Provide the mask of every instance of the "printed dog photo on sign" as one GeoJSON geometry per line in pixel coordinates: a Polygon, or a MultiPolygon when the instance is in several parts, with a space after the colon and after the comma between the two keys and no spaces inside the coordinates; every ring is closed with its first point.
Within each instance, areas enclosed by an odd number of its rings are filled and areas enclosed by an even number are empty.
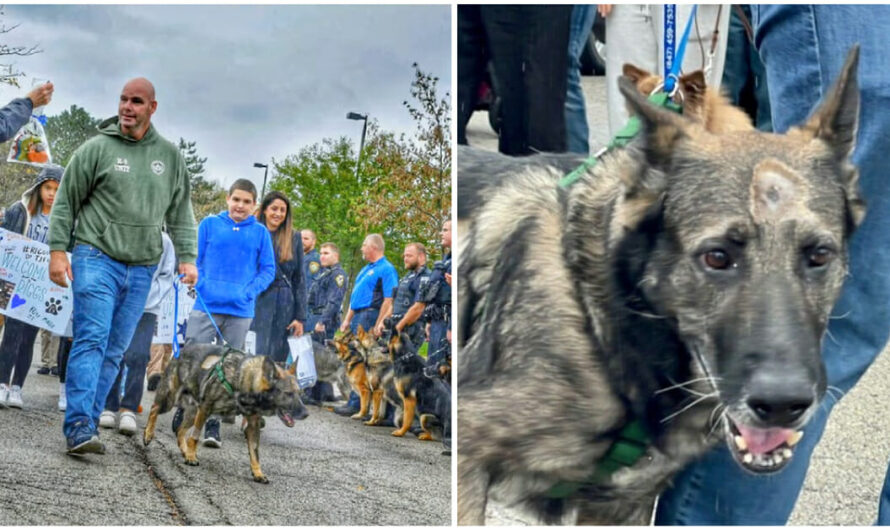
{"type": "Polygon", "coordinates": [[[3,280],[0,280],[0,306],[5,310],[9,309],[10,302],[13,296],[15,290],[16,284],[14,283],[3,280]]]}

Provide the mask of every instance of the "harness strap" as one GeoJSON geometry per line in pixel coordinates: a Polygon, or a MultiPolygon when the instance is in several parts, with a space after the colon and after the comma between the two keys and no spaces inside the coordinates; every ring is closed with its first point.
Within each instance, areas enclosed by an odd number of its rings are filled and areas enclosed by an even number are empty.
{"type": "Polygon", "coordinates": [[[651,441],[650,437],[643,424],[638,420],[634,420],[625,426],[619,433],[618,438],[603,458],[597,463],[597,467],[593,474],[585,480],[576,482],[568,481],[560,482],[551,487],[545,495],[549,498],[565,498],[575,493],[584,486],[601,484],[615,472],[623,467],[629,467],[635,464],[644,456],[651,441]]]}

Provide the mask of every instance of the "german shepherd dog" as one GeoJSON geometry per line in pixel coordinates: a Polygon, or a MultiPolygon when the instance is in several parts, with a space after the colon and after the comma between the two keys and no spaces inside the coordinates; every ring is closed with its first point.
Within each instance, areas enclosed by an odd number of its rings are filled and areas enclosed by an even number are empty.
{"type": "Polygon", "coordinates": [[[344,365],[340,360],[337,351],[336,346],[332,340],[326,340],[322,343],[313,340],[313,351],[318,381],[322,382],[326,382],[336,385],[342,396],[348,396],[349,392],[349,384],[346,374],[344,365]]]}
{"type": "Polygon", "coordinates": [[[554,155],[517,160],[459,150],[459,216],[466,217],[459,248],[458,524],[483,524],[488,494],[525,507],[550,523],[574,514],[579,524],[647,524],[655,498],[675,473],[722,439],[740,466],[751,473],[774,473],[790,462],[805,425],[823,399],[827,382],[820,353],[822,337],[846,273],[848,239],[865,214],[851,157],[858,128],[857,47],[852,50],[833,88],[805,123],[780,136],[751,130],[712,134],[696,120],[650,104],[627,77],[620,79],[620,89],[642,124],[640,135],[626,148],[613,150],[576,182],[561,189],[556,182],[571,164],[554,155]],[[642,457],[604,475],[604,460],[634,424],[647,434],[642,457]],[[497,184],[472,183],[497,174],[497,184]]]}
{"type": "Polygon", "coordinates": [[[352,419],[363,419],[367,414],[369,409],[371,393],[367,379],[367,371],[365,358],[356,347],[356,338],[350,331],[333,339],[331,343],[336,350],[338,358],[343,365],[345,374],[350,386],[360,397],[360,410],[351,416],[352,419]]]}
{"type": "Polygon", "coordinates": [[[371,419],[365,422],[365,425],[373,426],[380,425],[384,418],[384,408],[388,402],[394,406],[400,406],[393,384],[393,363],[385,349],[385,345],[380,344],[371,332],[366,332],[362,326],[358,326],[355,338],[351,345],[364,357],[366,369],[366,382],[370,395],[372,415],[371,419]]]}
{"type": "Polygon", "coordinates": [[[171,360],[160,381],[144,432],[143,441],[147,446],[154,437],[158,415],[165,413],[176,405],[184,410],[183,419],[177,432],[177,442],[187,465],[198,465],[196,453],[198,440],[206,420],[211,414],[226,415],[242,414],[248,422],[245,430],[252,474],[255,481],[265,483],[270,482],[261,471],[258,454],[261,417],[276,414],[286,426],[293,427],[296,420],[306,419],[308,414],[300,398],[300,390],[295,377],[296,362],[287,371],[265,356],[252,356],[227,347],[209,344],[190,344],[182,348],[179,358],[171,360]],[[224,382],[219,376],[216,367],[221,361],[224,382]]]}
{"type": "Polygon", "coordinates": [[[418,440],[433,441],[435,432],[437,438],[442,438],[443,429],[447,430],[451,414],[451,396],[444,382],[427,377],[424,373],[425,361],[415,353],[409,339],[403,339],[397,330],[393,329],[388,345],[388,349],[393,368],[392,384],[399,398],[403,415],[399,428],[392,432],[393,436],[401,437],[407,433],[416,417],[418,418],[422,431],[418,436],[418,440]]]}

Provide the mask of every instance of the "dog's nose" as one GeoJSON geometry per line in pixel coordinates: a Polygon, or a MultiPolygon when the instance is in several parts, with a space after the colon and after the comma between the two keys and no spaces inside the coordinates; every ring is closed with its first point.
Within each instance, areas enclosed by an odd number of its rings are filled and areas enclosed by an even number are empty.
{"type": "Polygon", "coordinates": [[[747,404],[756,417],[769,426],[788,426],[800,418],[815,402],[814,385],[804,377],[799,377],[775,374],[765,374],[753,378],[748,387],[748,395],[747,404]]]}

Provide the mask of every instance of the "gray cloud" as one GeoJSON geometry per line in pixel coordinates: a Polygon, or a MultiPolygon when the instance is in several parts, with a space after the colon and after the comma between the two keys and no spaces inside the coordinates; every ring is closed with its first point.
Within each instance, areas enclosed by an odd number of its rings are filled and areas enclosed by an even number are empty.
{"type": "MultiPolygon", "coordinates": [[[[120,88],[128,78],[147,76],[156,85],[159,108],[153,120],[160,132],[173,142],[181,136],[196,141],[201,154],[208,157],[208,175],[226,184],[239,177],[263,179],[252,163],[280,159],[326,137],[359,137],[361,123],[344,119],[348,110],[371,114],[384,129],[411,133],[415,127],[401,103],[408,98],[414,62],[440,78],[440,95],[451,89],[450,6],[195,6],[7,5],[5,21],[22,25],[7,36],[8,43],[40,44],[45,53],[17,60],[17,66],[31,77],[53,80],[57,88],[49,111],[52,115],[76,103],[98,117],[114,116],[120,88]]],[[[0,97],[9,99],[22,94],[19,90],[3,88],[0,97]]]]}

